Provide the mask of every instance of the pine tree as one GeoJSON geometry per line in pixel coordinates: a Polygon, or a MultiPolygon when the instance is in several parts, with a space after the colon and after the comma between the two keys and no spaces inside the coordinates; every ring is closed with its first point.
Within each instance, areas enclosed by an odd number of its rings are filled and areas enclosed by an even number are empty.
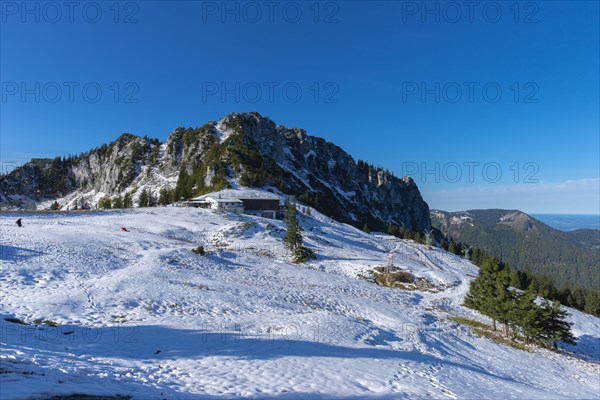
{"type": "Polygon", "coordinates": [[[157,205],[158,201],[157,197],[151,192],[149,190],[148,195],[148,206],[150,207],[154,207],[157,205]]]}
{"type": "Polygon", "coordinates": [[[584,311],[593,315],[600,316],[600,293],[594,290],[589,289],[586,295],[585,302],[585,306],[584,311]]]}
{"type": "Polygon", "coordinates": [[[587,301],[587,297],[585,291],[580,287],[576,287],[572,292],[573,303],[577,308],[581,309],[585,309],[585,308],[587,301]]]}
{"type": "Polygon", "coordinates": [[[398,234],[398,228],[397,226],[390,223],[387,228],[388,235],[389,234],[393,236],[397,236],[398,234]]]}
{"type": "Polygon", "coordinates": [[[368,233],[370,233],[370,231],[367,223],[365,223],[363,227],[363,232],[368,233]]]}
{"type": "Polygon", "coordinates": [[[297,218],[296,201],[294,197],[291,203],[287,198],[285,203],[287,210],[284,218],[284,222],[286,227],[286,234],[283,239],[283,241],[287,249],[294,253],[302,246],[302,237],[300,229],[297,218]]]}
{"type": "Polygon", "coordinates": [[[510,304],[513,300],[513,295],[509,289],[509,276],[502,263],[495,257],[490,257],[480,266],[478,278],[471,282],[470,289],[465,298],[465,306],[475,309],[492,318],[494,331],[496,328],[496,321],[502,322],[505,326],[505,333],[507,333],[507,328],[510,321],[510,304]]]}
{"type": "Polygon", "coordinates": [[[400,229],[399,236],[400,238],[405,239],[410,239],[410,233],[407,229],[402,226],[400,229]]]}
{"type": "Polygon", "coordinates": [[[507,269],[500,262],[499,264],[495,276],[494,284],[492,288],[492,293],[487,298],[486,307],[489,311],[491,317],[496,319],[503,324],[504,331],[504,335],[508,337],[509,331],[510,317],[516,294],[514,291],[509,289],[510,277],[507,269]]]}
{"type": "Polygon", "coordinates": [[[181,201],[187,199],[191,196],[191,189],[193,184],[190,179],[189,175],[185,167],[182,164],[180,171],[177,183],[175,190],[175,196],[173,200],[177,202],[177,201],[181,201]]]}
{"type": "MultiPolygon", "coordinates": [[[[489,282],[491,278],[484,268],[480,268],[479,274],[477,278],[472,281],[471,280],[469,292],[466,295],[464,301],[465,306],[479,311],[486,315],[488,314],[484,307],[484,303],[486,295],[487,288],[490,284],[489,282]]],[[[495,328],[495,319],[494,321],[494,330],[495,328]]]]}
{"type": "Polygon", "coordinates": [[[60,208],[60,204],[56,201],[55,201],[51,204],[50,209],[53,210],[59,210],[60,208]]]}
{"type": "Polygon", "coordinates": [[[169,189],[165,188],[161,188],[159,194],[158,204],[165,206],[171,203],[171,193],[169,189]]]}
{"type": "Polygon", "coordinates": [[[133,205],[133,201],[132,196],[130,192],[126,192],[125,196],[123,198],[123,208],[131,208],[133,205]]]}
{"type": "Polygon", "coordinates": [[[570,314],[561,308],[560,303],[544,300],[541,306],[542,312],[542,321],[543,337],[548,341],[552,343],[554,348],[557,349],[557,343],[560,341],[574,345],[576,344],[576,340],[571,331],[572,323],[565,320],[570,314]]]}
{"type": "Polygon", "coordinates": [[[113,199],[112,202],[112,208],[116,209],[120,209],[123,208],[123,197],[120,195],[119,195],[113,199]]]}
{"type": "Polygon", "coordinates": [[[533,290],[528,290],[520,294],[516,295],[513,309],[511,311],[511,323],[514,332],[519,328],[525,337],[526,343],[537,342],[542,339],[543,328],[542,325],[542,308],[534,302],[536,301],[537,295],[533,290]]]}
{"type": "Polygon", "coordinates": [[[568,313],[560,308],[560,303],[544,300],[540,306],[536,302],[540,288],[540,280],[533,282],[525,292],[521,293],[509,288],[511,277],[510,268],[496,258],[474,251],[474,258],[481,262],[478,277],[471,284],[470,289],[465,298],[465,306],[475,309],[492,318],[494,330],[496,329],[496,321],[502,322],[504,328],[503,334],[508,336],[511,327],[514,337],[520,332],[525,336],[527,342],[551,342],[556,349],[559,341],[575,344],[575,338],[570,329],[572,324],[566,321],[568,313]]]}
{"type": "Polygon", "coordinates": [[[456,249],[454,241],[451,240],[448,245],[448,247],[447,251],[454,254],[455,252],[456,254],[456,249]]]}
{"type": "Polygon", "coordinates": [[[101,198],[98,203],[98,207],[101,208],[110,209],[111,207],[111,199],[107,196],[105,196],[101,198]]]}
{"type": "Polygon", "coordinates": [[[143,189],[139,196],[138,203],[139,207],[148,207],[149,203],[149,193],[147,189],[145,189],[147,188],[143,189]]]}
{"type": "Polygon", "coordinates": [[[425,239],[423,235],[419,232],[413,232],[410,236],[416,243],[423,244],[425,243],[425,239]]]}

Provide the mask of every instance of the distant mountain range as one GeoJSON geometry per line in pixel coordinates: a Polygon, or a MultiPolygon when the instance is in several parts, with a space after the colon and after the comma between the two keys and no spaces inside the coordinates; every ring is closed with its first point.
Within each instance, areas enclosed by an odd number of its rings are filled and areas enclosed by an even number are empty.
{"type": "Polygon", "coordinates": [[[531,216],[552,227],[564,231],[571,231],[579,229],[591,229],[600,230],[600,215],[584,214],[530,214],[531,216]]]}
{"type": "Polygon", "coordinates": [[[177,128],[170,135],[165,143],[125,133],[113,142],[73,157],[49,159],[35,159],[6,175],[0,177],[0,208],[5,209],[24,209],[47,208],[55,200],[65,209],[84,202],[97,202],[102,195],[113,197],[130,193],[135,204],[145,188],[158,197],[160,190],[169,189],[174,201],[229,187],[260,187],[286,194],[296,194],[301,202],[311,205],[335,219],[362,227],[365,223],[372,229],[386,229],[388,224],[403,226],[406,230],[423,232],[431,226],[429,209],[412,178],[396,178],[390,172],[353,158],[339,147],[321,138],[308,135],[303,129],[278,126],[272,120],[257,113],[232,113],[217,121],[209,122],[198,128],[177,128]]]}
{"type": "Polygon", "coordinates": [[[499,257],[517,269],[550,274],[557,286],[561,287],[571,283],[586,287],[600,289],[600,230],[582,229],[566,232],[555,229],[520,211],[512,210],[489,209],[491,210],[471,210],[460,212],[446,212],[438,210],[431,210],[432,226],[438,229],[446,236],[484,250],[499,257]]]}

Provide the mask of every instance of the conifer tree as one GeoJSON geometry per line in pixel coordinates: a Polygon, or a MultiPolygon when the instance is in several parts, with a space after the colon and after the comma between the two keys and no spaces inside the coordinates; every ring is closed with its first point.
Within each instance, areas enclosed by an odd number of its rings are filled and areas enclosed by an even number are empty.
{"type": "Polygon", "coordinates": [[[125,196],[123,198],[123,208],[131,208],[133,205],[133,201],[132,196],[130,192],[126,192],[125,196]]]}
{"type": "Polygon", "coordinates": [[[185,167],[182,165],[179,175],[176,187],[174,192],[176,197],[172,200],[176,201],[184,200],[191,197],[191,191],[192,183],[190,179],[189,175],[185,167]]]}
{"type": "Polygon", "coordinates": [[[303,246],[302,229],[298,222],[295,196],[291,202],[286,200],[285,204],[287,208],[287,211],[285,215],[284,220],[286,227],[286,234],[283,239],[284,245],[292,254],[295,262],[299,263],[304,262],[313,257],[314,253],[310,248],[303,246]]]}
{"type": "Polygon", "coordinates": [[[158,203],[161,205],[167,205],[171,203],[171,195],[170,191],[166,188],[161,188],[159,194],[159,198],[158,203]]]}
{"type": "Polygon", "coordinates": [[[494,331],[496,327],[496,321],[502,322],[504,329],[503,334],[508,336],[510,327],[515,337],[520,332],[524,335],[527,342],[551,342],[556,349],[559,341],[575,344],[575,338],[571,331],[571,324],[566,320],[567,312],[563,310],[558,302],[543,301],[541,306],[536,303],[539,287],[534,283],[523,294],[509,288],[511,279],[509,266],[501,262],[495,257],[475,253],[474,257],[484,261],[480,265],[479,275],[471,284],[470,289],[465,298],[465,306],[475,309],[492,318],[494,331]]]}
{"type": "Polygon", "coordinates": [[[492,318],[496,319],[503,324],[504,335],[508,337],[511,311],[515,302],[515,292],[509,289],[510,277],[508,271],[502,263],[498,263],[497,269],[495,269],[495,276],[494,283],[492,287],[492,291],[486,299],[486,306],[492,318]]]}
{"type": "Polygon", "coordinates": [[[110,209],[111,207],[111,199],[107,196],[105,196],[101,198],[98,203],[98,207],[101,208],[110,209]]]}
{"type": "Polygon", "coordinates": [[[139,207],[147,207],[149,204],[149,194],[147,189],[145,187],[140,194],[138,202],[139,207]]]}
{"type": "Polygon", "coordinates": [[[398,228],[397,226],[390,223],[387,228],[388,235],[389,234],[393,236],[397,236],[398,234],[398,228]]]}
{"type": "Polygon", "coordinates": [[[148,206],[150,207],[154,207],[156,206],[158,201],[157,198],[152,192],[148,191],[148,206]]]}
{"type": "Polygon", "coordinates": [[[448,247],[447,251],[454,254],[455,252],[456,254],[456,249],[454,241],[451,240],[448,245],[448,247]]]}
{"type": "Polygon", "coordinates": [[[112,208],[118,209],[123,208],[123,197],[120,195],[119,195],[113,199],[112,202],[112,208]]]}
{"type": "Polygon", "coordinates": [[[584,311],[593,315],[600,316],[600,292],[589,290],[586,296],[585,300],[585,304],[584,311]]]}
{"type": "Polygon", "coordinates": [[[406,228],[402,227],[400,229],[400,234],[399,236],[403,239],[411,239],[410,233],[406,228]]]}
{"type": "Polygon", "coordinates": [[[526,343],[534,342],[538,342],[542,337],[543,328],[541,323],[542,319],[542,308],[534,302],[536,301],[537,295],[533,290],[528,290],[516,296],[514,306],[511,312],[511,323],[514,332],[519,328],[525,337],[526,343]]]}
{"type": "Polygon", "coordinates": [[[286,247],[289,250],[294,253],[302,246],[302,237],[298,223],[297,217],[296,202],[294,197],[292,202],[286,199],[285,205],[286,203],[287,210],[284,218],[284,222],[286,227],[286,234],[283,239],[283,241],[286,247]]]}
{"type": "Polygon", "coordinates": [[[566,321],[566,317],[570,315],[560,307],[560,303],[544,300],[541,306],[542,312],[542,321],[543,337],[547,340],[552,343],[554,348],[557,349],[557,343],[560,341],[574,345],[576,344],[576,340],[571,331],[572,323],[566,321]]]}
{"type": "Polygon", "coordinates": [[[473,308],[492,318],[494,330],[496,329],[496,321],[501,321],[505,326],[505,331],[509,321],[510,305],[506,304],[512,301],[510,292],[508,288],[509,278],[507,272],[503,270],[503,264],[495,257],[489,258],[481,265],[478,276],[475,280],[471,282],[470,290],[465,299],[465,306],[473,308]]]}

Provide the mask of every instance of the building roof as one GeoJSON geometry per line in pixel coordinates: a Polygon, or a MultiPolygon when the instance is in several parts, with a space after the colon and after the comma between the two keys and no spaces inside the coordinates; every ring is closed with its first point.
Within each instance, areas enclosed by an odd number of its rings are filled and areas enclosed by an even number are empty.
{"type": "Polygon", "coordinates": [[[243,204],[244,203],[240,200],[236,198],[228,197],[217,197],[209,196],[205,198],[205,199],[209,201],[213,201],[219,203],[239,203],[243,204]]]}
{"type": "Polygon", "coordinates": [[[220,191],[208,193],[191,199],[193,201],[199,201],[206,200],[209,198],[216,200],[220,199],[251,200],[280,200],[280,196],[275,194],[265,193],[261,191],[255,190],[243,190],[229,189],[225,189],[220,191]]]}
{"type": "Polygon", "coordinates": [[[270,201],[279,201],[281,200],[277,197],[250,197],[243,196],[239,197],[240,200],[253,201],[251,200],[270,201]]]}

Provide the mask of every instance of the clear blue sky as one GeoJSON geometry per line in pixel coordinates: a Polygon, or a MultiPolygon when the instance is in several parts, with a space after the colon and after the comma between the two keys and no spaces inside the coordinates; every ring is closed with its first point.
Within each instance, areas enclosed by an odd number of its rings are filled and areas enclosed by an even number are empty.
{"type": "Polygon", "coordinates": [[[31,157],[77,154],[114,139],[123,132],[157,137],[163,141],[176,126],[199,126],[233,111],[258,111],[283,125],[298,127],[336,143],[354,156],[388,168],[398,175],[411,174],[432,208],[455,210],[474,208],[516,208],[535,213],[599,213],[599,108],[599,2],[590,1],[496,2],[480,2],[471,10],[461,2],[427,2],[398,1],[288,2],[188,2],[103,2],[81,3],[73,8],[60,2],[2,2],[1,47],[1,156],[4,170],[31,157]],[[423,177],[423,168],[433,171],[423,177]]]}

